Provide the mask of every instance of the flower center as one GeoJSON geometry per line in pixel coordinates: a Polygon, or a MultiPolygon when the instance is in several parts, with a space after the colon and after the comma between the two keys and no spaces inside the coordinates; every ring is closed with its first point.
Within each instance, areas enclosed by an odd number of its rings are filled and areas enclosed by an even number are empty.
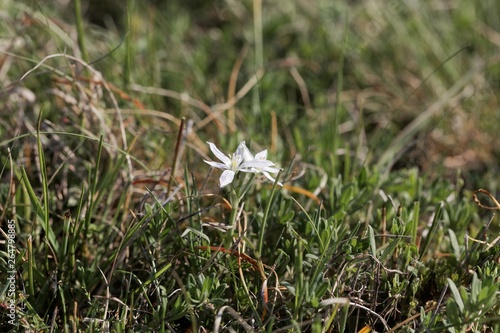
{"type": "Polygon", "coordinates": [[[242,159],[242,158],[239,154],[235,153],[236,154],[232,154],[231,161],[230,170],[235,171],[235,172],[238,171],[238,168],[241,163],[242,159]]]}

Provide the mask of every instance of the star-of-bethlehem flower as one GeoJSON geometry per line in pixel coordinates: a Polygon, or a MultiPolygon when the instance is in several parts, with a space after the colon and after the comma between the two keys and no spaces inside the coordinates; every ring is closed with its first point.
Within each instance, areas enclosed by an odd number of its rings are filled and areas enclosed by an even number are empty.
{"type": "Polygon", "coordinates": [[[275,164],[267,159],[267,149],[257,153],[254,157],[246,146],[245,141],[241,141],[236,150],[233,154],[226,155],[219,150],[212,142],[207,142],[211,150],[214,154],[222,163],[203,160],[208,164],[214,167],[224,170],[220,178],[219,183],[221,188],[226,186],[232,182],[237,172],[256,173],[261,173],[268,179],[274,183],[275,179],[271,177],[270,173],[274,174],[278,173],[280,169],[275,167],[275,164]]]}

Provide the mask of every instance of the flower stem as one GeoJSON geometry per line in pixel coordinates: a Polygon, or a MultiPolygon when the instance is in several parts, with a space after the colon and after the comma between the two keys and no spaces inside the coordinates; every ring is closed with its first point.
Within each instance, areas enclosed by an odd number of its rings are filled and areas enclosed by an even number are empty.
{"type": "Polygon", "coordinates": [[[238,194],[239,200],[242,200],[245,195],[247,194],[250,189],[250,188],[253,184],[255,179],[255,174],[251,174],[251,178],[246,182],[246,184],[238,194]]]}
{"type": "Polygon", "coordinates": [[[259,240],[257,248],[257,254],[259,262],[261,260],[264,237],[267,221],[270,209],[273,202],[273,198],[277,188],[278,180],[282,172],[282,170],[276,175],[276,180],[271,191],[271,194],[265,211],[262,223],[260,230],[259,240]]]}
{"type": "Polygon", "coordinates": [[[236,222],[238,213],[239,203],[239,196],[234,187],[233,187],[230,192],[230,197],[231,211],[230,215],[229,224],[230,227],[227,233],[227,237],[226,239],[225,246],[226,248],[230,248],[232,246],[234,231],[236,227],[236,222]]]}

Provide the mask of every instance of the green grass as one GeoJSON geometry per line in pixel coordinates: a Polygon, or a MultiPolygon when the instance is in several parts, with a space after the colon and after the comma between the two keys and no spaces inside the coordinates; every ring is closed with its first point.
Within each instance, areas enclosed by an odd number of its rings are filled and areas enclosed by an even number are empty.
{"type": "Polygon", "coordinates": [[[498,45],[500,3],[460,1],[450,2],[360,1],[342,4],[330,1],[217,1],[203,5],[178,1],[162,5],[135,1],[110,1],[109,10],[65,5],[7,0],[0,11],[0,97],[0,216],[0,327],[2,331],[132,332],[235,331],[300,332],[500,332],[500,246],[498,213],[500,163],[499,134],[500,59],[498,45]],[[215,159],[205,141],[214,142],[223,152],[233,152],[243,139],[253,152],[268,148],[269,159],[280,164],[283,188],[263,179],[239,173],[233,187],[218,188],[219,171],[202,162],[215,159]],[[15,226],[15,252],[8,247],[11,225],[15,226]],[[91,23],[99,19],[106,27],[91,23]]]}

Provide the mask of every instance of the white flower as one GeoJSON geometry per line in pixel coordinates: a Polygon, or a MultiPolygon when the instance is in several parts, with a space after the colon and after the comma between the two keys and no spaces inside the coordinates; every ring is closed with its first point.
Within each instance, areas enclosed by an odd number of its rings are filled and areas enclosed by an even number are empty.
{"type": "MultiPolygon", "coordinates": [[[[254,157],[246,146],[247,145],[244,145],[244,149],[243,156],[246,161],[267,161],[267,149],[264,150],[258,153],[254,157]]],[[[269,174],[271,173],[275,174],[279,172],[281,170],[278,168],[274,167],[274,163],[270,166],[261,168],[261,169],[256,171],[257,173],[261,172],[266,178],[274,183],[276,180],[269,174]]],[[[280,182],[276,183],[281,186],[283,186],[284,185],[280,182]]]]}
{"type": "Polygon", "coordinates": [[[214,167],[224,170],[220,178],[219,183],[220,187],[225,187],[233,181],[235,176],[238,171],[250,173],[257,173],[261,172],[270,177],[269,172],[276,173],[280,170],[275,168],[273,162],[267,160],[267,151],[264,157],[262,152],[258,154],[259,158],[254,158],[246,146],[243,140],[238,146],[237,150],[231,155],[226,155],[219,150],[213,143],[207,142],[211,150],[214,154],[222,163],[203,160],[208,164],[214,167]]]}

